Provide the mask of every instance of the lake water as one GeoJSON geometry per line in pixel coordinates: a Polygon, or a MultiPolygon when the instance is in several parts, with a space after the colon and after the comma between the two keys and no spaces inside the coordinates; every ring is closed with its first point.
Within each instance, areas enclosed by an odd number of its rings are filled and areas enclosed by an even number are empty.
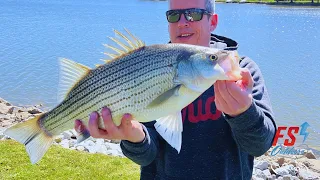
{"type": "MultiPolygon", "coordinates": [[[[0,97],[18,105],[37,104],[41,103],[50,108],[56,106],[56,99],[59,70],[58,63],[58,57],[66,57],[91,67],[102,62],[98,59],[107,58],[102,53],[105,49],[102,44],[111,42],[106,36],[114,36],[112,29],[123,30],[124,26],[147,44],[168,43],[168,35],[167,24],[164,13],[167,8],[167,2],[159,2],[132,0],[95,0],[95,2],[70,0],[56,0],[52,1],[34,0],[27,1],[0,0],[0,97]]],[[[313,130],[320,132],[320,44],[320,8],[304,7],[284,7],[249,4],[217,4],[216,9],[219,16],[219,23],[215,33],[235,39],[239,44],[239,54],[251,57],[260,67],[266,81],[278,125],[300,126],[303,122],[307,122],[311,125],[309,129],[310,135],[305,143],[320,147],[320,134],[316,134],[313,130]]]]}

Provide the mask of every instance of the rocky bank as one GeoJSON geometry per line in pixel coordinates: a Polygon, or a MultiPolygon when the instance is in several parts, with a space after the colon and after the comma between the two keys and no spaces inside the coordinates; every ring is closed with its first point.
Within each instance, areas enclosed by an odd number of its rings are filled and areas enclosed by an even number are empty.
{"type": "MultiPolygon", "coordinates": [[[[300,179],[313,180],[320,180],[320,161],[313,152],[312,150],[308,150],[302,155],[280,155],[272,156],[270,155],[271,149],[262,156],[255,158],[254,165],[253,175],[252,179],[257,180],[296,180],[300,179]]],[[[58,136],[54,143],[70,150],[85,151],[89,153],[101,153],[114,156],[124,157],[119,146],[119,141],[106,140],[91,138],[79,144],[76,143],[76,133],[73,129],[65,132],[58,136]]],[[[21,107],[15,106],[8,102],[0,98],[0,139],[3,140],[10,139],[2,134],[5,129],[13,124],[24,121],[44,111],[41,109],[41,105],[25,107],[21,107]]]]}
{"type": "MultiPolygon", "coordinates": [[[[73,129],[62,133],[55,139],[54,144],[59,145],[65,148],[72,149],[70,150],[86,151],[90,153],[101,153],[114,156],[124,157],[119,144],[120,141],[114,140],[107,140],[91,138],[91,137],[87,140],[83,142],[78,144],[76,141],[76,133],[73,129]]],[[[23,107],[19,106],[15,106],[5,100],[0,98],[0,140],[11,139],[8,137],[3,135],[3,131],[10,126],[14,124],[22,122],[39,114],[44,112],[42,109],[42,105],[30,106],[23,107]]]]}

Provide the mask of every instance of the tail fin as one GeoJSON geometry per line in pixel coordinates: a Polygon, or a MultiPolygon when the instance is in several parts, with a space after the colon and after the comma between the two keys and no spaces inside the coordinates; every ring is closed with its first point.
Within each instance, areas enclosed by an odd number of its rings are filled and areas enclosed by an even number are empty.
{"type": "Polygon", "coordinates": [[[38,121],[41,116],[41,115],[13,126],[5,130],[4,134],[12,138],[25,145],[26,146],[26,150],[28,153],[32,164],[34,164],[40,160],[51,145],[53,141],[53,137],[45,133],[40,127],[38,121]]]}

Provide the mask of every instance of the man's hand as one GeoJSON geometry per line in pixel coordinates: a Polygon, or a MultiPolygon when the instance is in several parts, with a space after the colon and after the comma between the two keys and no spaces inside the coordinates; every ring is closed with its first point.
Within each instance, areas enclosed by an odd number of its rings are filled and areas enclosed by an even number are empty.
{"type": "Polygon", "coordinates": [[[251,75],[248,69],[242,69],[241,73],[242,79],[237,81],[238,82],[230,81],[217,81],[214,85],[215,98],[215,102],[217,109],[232,117],[235,117],[246,111],[251,105],[252,103],[252,96],[253,80],[251,75]]]}
{"type": "Polygon", "coordinates": [[[92,112],[90,115],[88,126],[88,130],[86,127],[82,122],[81,120],[76,120],[75,123],[75,130],[79,133],[89,130],[91,136],[95,138],[112,139],[116,139],[127,140],[131,142],[137,143],[138,142],[142,142],[145,137],[145,134],[143,130],[142,126],[138,121],[134,121],[131,115],[132,114],[124,114],[122,118],[120,126],[116,126],[113,121],[111,113],[109,109],[105,107],[105,108],[102,109],[101,114],[104,123],[105,129],[99,129],[98,124],[100,116],[97,112],[92,112]]]}

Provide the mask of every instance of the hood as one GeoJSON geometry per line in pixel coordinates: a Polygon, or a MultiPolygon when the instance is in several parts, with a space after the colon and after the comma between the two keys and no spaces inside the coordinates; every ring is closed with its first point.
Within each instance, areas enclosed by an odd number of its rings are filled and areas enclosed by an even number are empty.
{"type": "Polygon", "coordinates": [[[214,34],[211,34],[210,47],[215,48],[227,50],[237,50],[238,47],[238,43],[235,41],[229,38],[223,36],[219,36],[214,34]]]}

